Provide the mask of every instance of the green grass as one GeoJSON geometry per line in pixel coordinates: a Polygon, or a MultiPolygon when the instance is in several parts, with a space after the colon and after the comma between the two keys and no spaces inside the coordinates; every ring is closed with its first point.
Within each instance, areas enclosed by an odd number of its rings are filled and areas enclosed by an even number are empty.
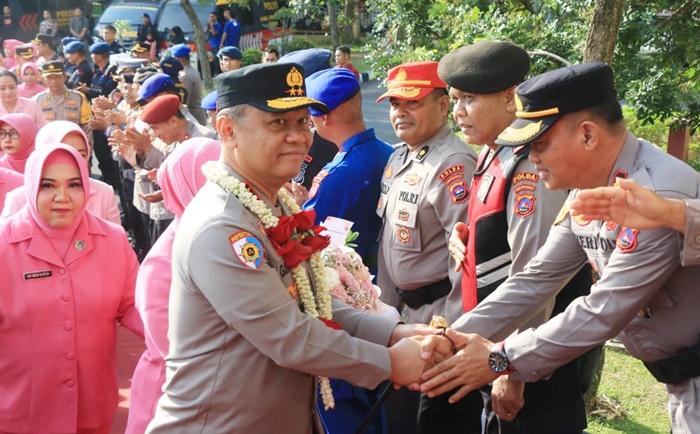
{"type": "Polygon", "coordinates": [[[667,393],[664,385],[656,381],[646,369],[641,362],[628,355],[624,349],[606,347],[605,366],[599,390],[599,395],[603,394],[612,399],[619,404],[627,411],[628,415],[611,420],[593,416],[589,418],[587,432],[591,434],[611,434],[615,433],[634,434],[670,434],[670,424],[668,414],[666,409],[667,393]]]}

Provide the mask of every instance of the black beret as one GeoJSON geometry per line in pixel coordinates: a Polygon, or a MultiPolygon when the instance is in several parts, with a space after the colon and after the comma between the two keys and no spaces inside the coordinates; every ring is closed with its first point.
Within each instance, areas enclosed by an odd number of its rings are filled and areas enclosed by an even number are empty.
{"type": "Polygon", "coordinates": [[[506,146],[519,146],[530,142],[541,136],[563,115],[598,106],[606,103],[617,102],[612,69],[607,63],[595,62],[557,69],[534,77],[519,85],[515,91],[516,115],[517,119],[499,135],[496,144],[506,146]]]}
{"type": "Polygon", "coordinates": [[[261,110],[269,112],[284,112],[306,107],[312,107],[323,113],[328,113],[328,108],[322,103],[307,96],[304,80],[304,70],[302,66],[294,63],[273,63],[271,64],[257,64],[248,66],[218,75],[215,80],[218,93],[218,106],[219,110],[229,107],[244,104],[249,104],[261,110]]]}
{"type": "Polygon", "coordinates": [[[518,45],[505,41],[481,41],[474,44],[460,47],[447,54],[439,61],[438,70],[438,76],[450,86],[458,90],[471,93],[484,94],[499,92],[522,82],[529,71],[530,61],[529,56],[525,50],[518,45]]]}

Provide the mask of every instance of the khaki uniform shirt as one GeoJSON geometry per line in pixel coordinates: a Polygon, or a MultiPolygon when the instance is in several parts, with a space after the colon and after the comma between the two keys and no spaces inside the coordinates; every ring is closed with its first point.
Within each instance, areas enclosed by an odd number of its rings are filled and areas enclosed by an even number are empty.
{"type": "MultiPolygon", "coordinates": [[[[510,360],[519,373],[532,382],[537,380],[588,350],[619,334],[631,355],[644,361],[655,361],[666,358],[697,343],[700,335],[700,317],[697,313],[700,299],[697,283],[700,278],[700,267],[682,268],[680,264],[680,238],[676,232],[666,228],[639,231],[603,221],[585,221],[570,216],[565,207],[556,220],[545,243],[524,271],[511,277],[474,310],[466,314],[452,326],[459,331],[480,334],[486,338],[515,329],[555,294],[563,276],[569,276],[588,260],[601,278],[591,288],[590,295],[574,300],[564,312],[536,329],[529,329],[507,339],[505,345],[510,360]]],[[[629,134],[609,176],[609,184],[618,176],[627,177],[668,197],[687,199],[698,198],[698,172],[656,147],[629,134]]],[[[572,190],[568,200],[575,199],[578,190],[572,190]]]]}
{"type": "Polygon", "coordinates": [[[700,200],[686,200],[686,224],[684,236],[682,255],[681,259],[684,266],[700,265],[700,200]]]}
{"type": "MultiPolygon", "coordinates": [[[[169,322],[170,352],[166,359],[167,368],[164,392],[147,433],[183,433],[309,434],[322,431],[315,422],[316,375],[340,378],[361,386],[373,388],[390,374],[390,360],[386,346],[396,322],[371,313],[358,311],[334,299],[333,320],[339,322],[345,331],[334,330],[302,312],[295,294],[292,275],[263,232],[261,222],[234,197],[213,183],[207,183],[186,209],[175,236],[169,322]],[[355,339],[352,335],[371,341],[355,339]]],[[[280,206],[273,208],[276,215],[290,213],[280,206]]],[[[240,177],[231,169],[222,165],[232,176],[240,177]]]]}
{"type": "Polygon", "coordinates": [[[411,323],[429,323],[433,315],[446,316],[446,304],[455,311],[452,316],[459,316],[462,310],[461,297],[461,274],[454,272],[455,264],[449,255],[448,244],[450,232],[457,222],[466,221],[470,193],[469,186],[476,163],[476,153],[464,143],[445,125],[434,136],[410,153],[406,143],[399,147],[389,159],[382,180],[382,193],[378,207],[378,213],[384,220],[380,241],[378,271],[378,284],[382,289],[381,300],[398,308],[402,304],[394,288],[410,291],[449,278],[453,288],[451,294],[434,302],[415,309],[407,309],[411,323]]]}

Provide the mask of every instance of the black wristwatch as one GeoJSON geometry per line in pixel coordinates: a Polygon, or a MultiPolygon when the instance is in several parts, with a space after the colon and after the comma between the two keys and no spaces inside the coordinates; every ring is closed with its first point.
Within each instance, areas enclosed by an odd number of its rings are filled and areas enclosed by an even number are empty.
{"type": "Polygon", "coordinates": [[[491,369],[495,372],[499,374],[508,374],[510,371],[510,363],[504,348],[504,342],[499,342],[492,347],[491,352],[488,358],[488,362],[491,369]]]}

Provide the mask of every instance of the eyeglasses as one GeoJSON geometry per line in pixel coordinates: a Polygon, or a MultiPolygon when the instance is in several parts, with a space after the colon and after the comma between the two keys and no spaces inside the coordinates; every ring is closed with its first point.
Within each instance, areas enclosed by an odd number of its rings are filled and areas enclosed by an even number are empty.
{"type": "Polygon", "coordinates": [[[8,136],[12,139],[19,139],[20,135],[18,131],[14,130],[8,131],[4,130],[0,130],[0,140],[4,140],[8,136]]]}

